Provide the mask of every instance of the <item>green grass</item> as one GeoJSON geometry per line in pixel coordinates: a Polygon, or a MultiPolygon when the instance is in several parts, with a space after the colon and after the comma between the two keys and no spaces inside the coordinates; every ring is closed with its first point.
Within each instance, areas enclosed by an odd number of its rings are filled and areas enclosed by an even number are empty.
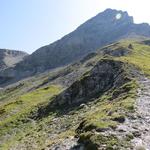
{"type": "Polygon", "coordinates": [[[139,69],[140,69],[142,73],[147,75],[150,76],[150,45],[147,45],[142,42],[143,41],[138,40],[134,39],[136,40],[131,39],[133,40],[122,40],[116,43],[106,46],[103,48],[99,50],[99,51],[107,49],[107,48],[113,51],[118,51],[118,49],[122,49],[130,51],[127,55],[119,57],[112,57],[113,59],[118,60],[129,63],[129,64],[133,64],[134,65],[139,69]],[[129,45],[132,45],[132,49],[129,48],[129,45]]]}
{"type": "Polygon", "coordinates": [[[137,68],[141,70],[141,72],[149,76],[150,76],[150,46],[148,45],[143,44],[139,42],[133,41],[124,41],[120,43],[120,45],[124,45],[122,46],[127,47],[131,42],[133,47],[133,48],[131,53],[129,55],[117,58],[115,59],[135,65],[137,68]]]}
{"type": "Polygon", "coordinates": [[[119,143],[118,139],[114,136],[105,136],[101,134],[96,134],[89,132],[87,132],[82,134],[81,133],[79,141],[80,143],[84,143],[86,146],[86,150],[98,150],[100,144],[102,148],[102,144],[104,147],[104,149],[109,150],[116,150],[120,147],[118,147],[119,143]],[[112,148],[115,146],[117,148],[112,148]]]}
{"type": "Polygon", "coordinates": [[[29,117],[30,117],[31,112],[32,112],[36,111],[37,107],[42,104],[48,102],[53,96],[58,94],[62,90],[61,86],[57,85],[51,85],[51,86],[44,88],[38,89],[34,91],[28,93],[21,96],[20,96],[11,102],[9,102],[6,104],[0,106],[0,110],[3,110],[3,113],[0,114],[0,120],[1,118],[0,127],[0,139],[3,140],[4,140],[6,135],[10,135],[11,138],[8,140],[7,138],[6,141],[4,143],[3,147],[6,147],[11,144],[9,143],[16,141],[21,137],[25,136],[26,133],[31,132],[32,132],[32,129],[36,129],[37,128],[29,117]]]}
{"type": "Polygon", "coordinates": [[[30,92],[19,97],[13,101],[7,104],[3,105],[0,106],[0,108],[4,110],[4,112],[5,113],[1,114],[1,117],[5,118],[0,124],[1,126],[5,121],[7,124],[7,119],[9,123],[11,117],[14,118],[18,116],[26,114],[26,113],[31,111],[32,109],[33,108],[41,103],[48,101],[51,97],[57,94],[61,91],[61,87],[56,85],[52,85],[52,86],[42,89],[38,89],[32,92],[30,92]],[[6,115],[10,117],[6,118],[5,117],[6,115]]]}

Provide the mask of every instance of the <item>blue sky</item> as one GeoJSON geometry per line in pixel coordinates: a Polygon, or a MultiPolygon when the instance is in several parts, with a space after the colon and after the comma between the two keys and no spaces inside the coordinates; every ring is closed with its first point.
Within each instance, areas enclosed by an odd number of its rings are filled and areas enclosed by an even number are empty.
{"type": "Polygon", "coordinates": [[[123,3],[123,0],[0,0],[0,33],[0,48],[4,48],[22,50],[31,53],[40,47],[51,43],[60,38],[66,34],[74,30],[78,26],[84,22],[88,19],[107,8],[112,8],[124,10],[128,11],[130,15],[134,16],[136,23],[145,22],[150,22],[150,12],[149,8],[150,4],[149,0],[125,0],[123,3]]]}

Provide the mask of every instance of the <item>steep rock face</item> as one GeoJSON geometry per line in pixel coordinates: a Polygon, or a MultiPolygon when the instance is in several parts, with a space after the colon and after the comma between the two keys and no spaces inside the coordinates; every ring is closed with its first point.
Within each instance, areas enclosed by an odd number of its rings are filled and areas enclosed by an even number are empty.
{"type": "Polygon", "coordinates": [[[114,88],[118,88],[128,81],[130,81],[130,79],[126,78],[124,65],[122,62],[118,61],[111,60],[107,59],[103,59],[97,63],[91,71],[84,75],[83,76],[80,80],[78,80],[75,82],[67,89],[62,93],[55,98],[49,105],[48,107],[52,108],[55,107],[60,107],[65,108],[65,106],[70,106],[79,105],[82,103],[86,103],[93,98],[95,99],[95,98],[100,96],[104,93],[114,88]]]}

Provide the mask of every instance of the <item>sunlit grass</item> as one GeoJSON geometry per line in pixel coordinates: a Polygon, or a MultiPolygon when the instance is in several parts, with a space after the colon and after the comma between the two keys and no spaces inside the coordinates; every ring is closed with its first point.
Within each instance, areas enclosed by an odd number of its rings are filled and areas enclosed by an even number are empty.
{"type": "MultiPolygon", "coordinates": [[[[51,97],[57,94],[61,91],[61,87],[59,86],[53,85],[46,88],[36,90],[27,94],[25,94],[19,97],[14,101],[11,103],[6,104],[0,108],[1,110],[2,108],[4,112],[1,114],[0,115],[1,117],[0,128],[1,126],[0,130],[3,129],[4,131],[4,127],[7,128],[11,128],[11,126],[15,126],[15,124],[18,124],[20,119],[20,121],[27,117],[35,108],[37,106],[40,104],[50,100],[51,97]]],[[[0,133],[1,135],[2,133],[2,132],[0,133]]]]}
{"type": "Polygon", "coordinates": [[[140,69],[142,73],[147,75],[150,76],[150,46],[137,42],[129,41],[123,41],[125,42],[121,42],[120,45],[122,45],[126,47],[131,43],[133,47],[132,51],[131,49],[132,52],[128,55],[121,57],[115,59],[119,60],[118,59],[123,61],[134,65],[139,69],[140,69]]]}

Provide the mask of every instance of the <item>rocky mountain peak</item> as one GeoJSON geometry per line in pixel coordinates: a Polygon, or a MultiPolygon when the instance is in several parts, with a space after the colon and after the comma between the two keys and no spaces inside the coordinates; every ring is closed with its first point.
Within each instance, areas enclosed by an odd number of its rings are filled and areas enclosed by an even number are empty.
{"type": "Polygon", "coordinates": [[[134,24],[133,17],[128,15],[129,14],[125,11],[118,10],[112,9],[106,9],[106,10],[100,13],[91,19],[89,20],[78,28],[78,29],[82,29],[89,28],[91,26],[92,29],[95,26],[100,29],[101,28],[105,27],[105,26],[110,28],[111,27],[119,25],[123,26],[126,25],[130,25],[134,24]]]}
{"type": "Polygon", "coordinates": [[[131,16],[129,16],[128,12],[120,10],[111,9],[107,9],[103,12],[98,14],[97,16],[99,16],[104,17],[105,21],[109,21],[109,20],[113,21],[124,22],[133,23],[134,21],[133,22],[133,17],[131,16]]]}

